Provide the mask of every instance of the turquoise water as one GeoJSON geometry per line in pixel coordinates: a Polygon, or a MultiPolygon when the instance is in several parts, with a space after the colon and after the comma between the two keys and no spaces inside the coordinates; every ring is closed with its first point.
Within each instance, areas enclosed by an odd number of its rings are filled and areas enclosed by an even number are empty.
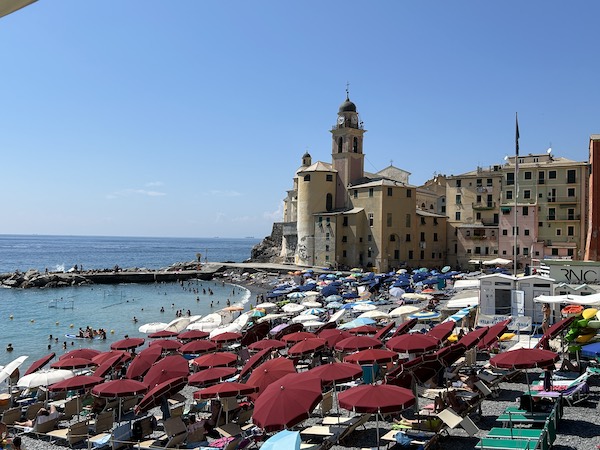
{"type": "MultiPolygon", "coordinates": [[[[67,350],[86,346],[107,351],[111,343],[128,335],[132,337],[145,337],[137,330],[142,324],[153,322],[169,322],[174,319],[176,310],[190,311],[192,315],[205,315],[225,307],[227,299],[232,303],[247,302],[250,294],[246,289],[215,281],[194,281],[179,283],[102,285],[53,289],[0,289],[0,365],[4,365],[19,356],[28,354],[29,358],[23,365],[24,369],[40,357],[52,351],[58,355],[63,353],[63,343],[67,341],[67,350]],[[65,339],[65,334],[76,334],[79,327],[105,328],[108,333],[106,340],[65,339]],[[12,343],[15,351],[5,352],[7,343],[12,343]],[[49,334],[60,339],[57,343],[49,339],[49,334]],[[209,296],[208,287],[215,293],[209,296]],[[165,313],[159,312],[163,306],[165,313]],[[134,315],[139,322],[134,323],[134,315]]],[[[196,252],[201,252],[203,262],[207,251],[209,261],[242,261],[248,259],[256,239],[214,239],[30,236],[0,235],[0,273],[17,269],[70,267],[75,264],[82,265],[86,268],[105,268],[118,264],[122,267],[162,268],[176,262],[193,260],[196,252]]]]}

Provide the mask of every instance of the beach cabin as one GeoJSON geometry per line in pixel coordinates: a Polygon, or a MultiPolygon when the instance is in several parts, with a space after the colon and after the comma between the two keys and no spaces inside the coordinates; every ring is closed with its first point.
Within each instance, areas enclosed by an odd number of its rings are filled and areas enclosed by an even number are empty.
{"type": "MultiPolygon", "coordinates": [[[[502,320],[502,317],[523,317],[519,322],[518,328],[524,331],[531,328],[531,324],[541,324],[542,316],[540,305],[534,302],[534,298],[540,295],[549,295],[554,292],[554,279],[537,275],[522,277],[515,277],[511,275],[499,274],[492,274],[480,277],[480,298],[478,324],[483,326],[502,320]]],[[[560,314],[560,310],[553,313],[560,314]]],[[[555,320],[560,316],[555,315],[555,320]]]]}

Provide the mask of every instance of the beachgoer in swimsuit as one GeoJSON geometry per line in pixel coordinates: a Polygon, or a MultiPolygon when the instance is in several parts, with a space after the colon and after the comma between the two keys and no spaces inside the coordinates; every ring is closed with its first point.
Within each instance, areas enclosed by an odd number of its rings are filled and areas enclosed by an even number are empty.
{"type": "Polygon", "coordinates": [[[544,303],[542,306],[542,312],[543,316],[542,323],[542,327],[543,333],[546,333],[549,327],[549,323],[550,319],[551,311],[550,307],[548,303],[544,303]]]}

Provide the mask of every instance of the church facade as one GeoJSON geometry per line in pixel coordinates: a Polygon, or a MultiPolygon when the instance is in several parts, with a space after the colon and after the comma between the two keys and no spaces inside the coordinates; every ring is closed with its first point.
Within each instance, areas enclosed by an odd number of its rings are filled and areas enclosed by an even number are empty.
{"type": "Polygon", "coordinates": [[[433,209],[419,207],[417,187],[409,184],[409,173],[392,165],[375,173],[364,172],[364,136],[366,132],[355,105],[348,97],[339,107],[336,123],[331,130],[331,162],[313,161],[310,154],[305,153],[293,179],[293,187],[287,193],[284,203],[281,256],[285,261],[301,265],[340,268],[358,267],[379,272],[385,272],[403,267],[442,267],[446,260],[446,216],[433,209]]]}

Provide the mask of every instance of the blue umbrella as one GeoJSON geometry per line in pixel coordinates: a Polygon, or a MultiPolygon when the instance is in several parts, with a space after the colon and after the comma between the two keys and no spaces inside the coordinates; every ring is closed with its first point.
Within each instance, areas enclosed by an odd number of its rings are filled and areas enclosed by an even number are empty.
{"type": "Polygon", "coordinates": [[[301,440],[299,431],[282,430],[268,439],[262,444],[261,449],[264,450],[300,450],[301,440]]]}

